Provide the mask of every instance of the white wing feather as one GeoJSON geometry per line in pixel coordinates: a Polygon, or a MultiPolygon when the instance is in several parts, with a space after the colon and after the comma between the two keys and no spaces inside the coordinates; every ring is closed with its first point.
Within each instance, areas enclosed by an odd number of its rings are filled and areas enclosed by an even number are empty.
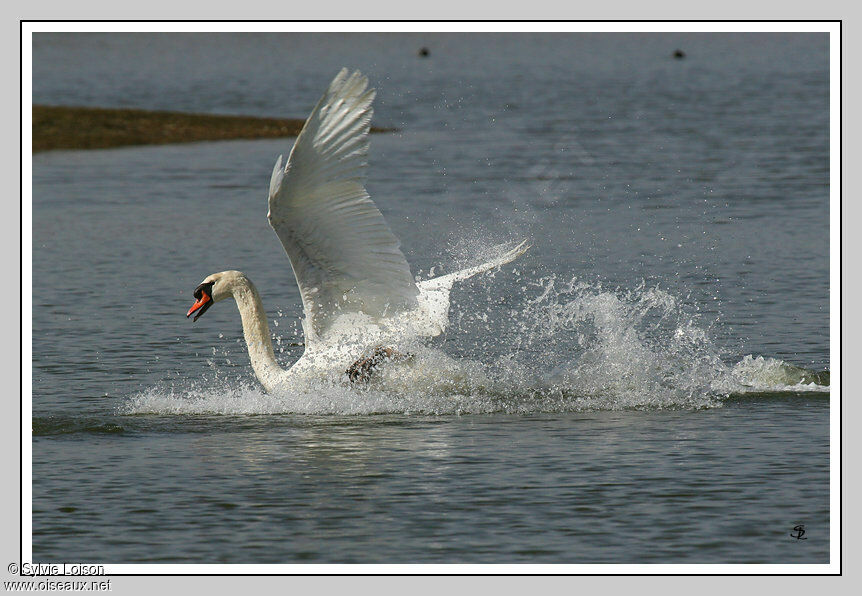
{"type": "Polygon", "coordinates": [[[349,75],[347,69],[342,69],[311,113],[299,135],[284,168],[280,156],[273,171],[269,193],[269,221],[279,238],[290,260],[302,297],[306,320],[304,324],[308,340],[315,340],[326,332],[335,317],[342,313],[363,313],[373,317],[381,317],[416,307],[418,291],[398,241],[364,188],[365,172],[369,147],[368,135],[375,91],[367,89],[368,80],[357,71],[349,75]]]}
{"type": "Polygon", "coordinates": [[[445,331],[448,324],[448,317],[450,302],[450,292],[454,283],[465,280],[475,275],[503,266],[526,252],[530,247],[526,240],[511,249],[505,243],[494,247],[490,252],[492,257],[484,263],[448,274],[423,281],[417,285],[420,291],[418,315],[413,323],[418,335],[435,336],[445,331]]]}

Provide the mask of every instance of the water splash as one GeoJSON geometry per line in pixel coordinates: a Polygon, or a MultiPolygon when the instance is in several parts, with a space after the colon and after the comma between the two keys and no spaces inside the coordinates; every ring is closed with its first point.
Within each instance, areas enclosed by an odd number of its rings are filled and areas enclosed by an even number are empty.
{"type": "MultiPolygon", "coordinates": [[[[694,409],[720,407],[727,397],[750,393],[829,392],[828,372],[814,373],[773,358],[746,356],[734,364],[727,364],[711,338],[710,327],[689,304],[656,285],[641,284],[633,289],[608,288],[573,277],[564,280],[552,275],[533,279],[515,270],[502,277],[515,286],[503,292],[490,276],[477,292],[469,293],[453,314],[453,329],[442,339],[409,346],[410,360],[386,365],[366,385],[351,385],[343,373],[299,383],[284,392],[266,394],[250,379],[227,380],[223,374],[193,386],[153,388],[131,398],[121,410],[126,414],[371,414],[392,413],[437,415],[502,412],[512,413],[636,409],[694,409]]],[[[293,334],[285,328],[286,342],[295,342],[293,334]]]]}

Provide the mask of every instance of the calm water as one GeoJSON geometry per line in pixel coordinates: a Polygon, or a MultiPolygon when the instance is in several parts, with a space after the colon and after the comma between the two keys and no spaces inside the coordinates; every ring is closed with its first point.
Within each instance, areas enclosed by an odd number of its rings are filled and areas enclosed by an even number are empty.
{"type": "Polygon", "coordinates": [[[265,219],[269,175],[277,155],[289,152],[292,138],[36,154],[33,175],[33,551],[34,561],[289,563],[529,562],[534,563],[824,563],[829,561],[829,301],[828,38],[824,35],[41,35],[34,40],[33,102],[304,117],[341,65],[361,68],[378,90],[374,123],[401,131],[373,137],[368,186],[418,276],[452,270],[497,242],[529,237],[534,247],[520,261],[454,291],[450,330],[421,353],[427,375],[388,378],[364,391],[335,384],[279,396],[262,393],[248,363],[236,308],[224,302],[195,324],[185,319],[193,288],[210,272],[240,268],[259,286],[285,366],[301,354],[300,300],[287,259],[265,219]],[[807,541],[789,537],[797,524],[805,524],[807,541]],[[678,46],[688,53],[683,61],[670,57],[678,46]]]}

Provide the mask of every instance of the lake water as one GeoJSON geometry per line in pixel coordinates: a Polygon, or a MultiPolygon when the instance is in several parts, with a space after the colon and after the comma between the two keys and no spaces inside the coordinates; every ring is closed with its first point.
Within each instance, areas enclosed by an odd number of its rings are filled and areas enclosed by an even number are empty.
{"type": "Polygon", "coordinates": [[[501,271],[465,282],[454,291],[449,331],[422,348],[425,377],[387,379],[360,390],[336,382],[311,390],[266,395],[253,377],[234,305],[223,302],[195,324],[185,318],[194,288],[210,272],[240,268],[259,286],[284,366],[302,354],[301,301],[287,260],[265,217],[270,171],[294,139],[206,143],[35,154],[33,161],[33,537],[33,561],[132,563],[829,563],[829,37],[803,34],[270,35],[38,34],[33,43],[33,102],[304,118],[340,67],[360,68],[378,90],[373,123],[400,131],[372,137],[368,187],[419,277],[454,270],[497,242],[531,239],[531,251],[501,271]],[[790,537],[803,524],[807,540],[790,537]]]}

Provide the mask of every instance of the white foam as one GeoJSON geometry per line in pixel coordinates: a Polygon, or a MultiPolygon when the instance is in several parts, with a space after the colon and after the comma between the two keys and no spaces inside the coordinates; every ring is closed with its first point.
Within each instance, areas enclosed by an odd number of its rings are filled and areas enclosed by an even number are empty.
{"type": "Polygon", "coordinates": [[[441,415],[500,412],[521,413],[598,410],[720,407],[727,396],[751,393],[829,392],[829,386],[815,384],[822,377],[778,359],[749,355],[732,365],[725,364],[710,337],[709,328],[675,296],[656,286],[641,285],[631,290],[606,290],[599,284],[582,282],[575,278],[562,282],[552,275],[535,281],[523,280],[523,303],[507,311],[507,315],[472,305],[458,317],[457,334],[461,351],[475,356],[455,358],[439,347],[419,344],[410,345],[411,360],[386,364],[367,385],[352,386],[343,373],[294,385],[284,392],[266,394],[254,383],[216,379],[151,389],[131,398],[122,410],[129,414],[311,414],[363,415],[389,413],[441,415]]]}
{"type": "Polygon", "coordinates": [[[743,359],[731,368],[729,372],[729,380],[732,385],[729,393],[772,392],[813,392],[828,393],[830,389],[828,385],[820,385],[814,380],[815,376],[811,372],[778,359],[760,356],[746,355],[743,359]]]}

